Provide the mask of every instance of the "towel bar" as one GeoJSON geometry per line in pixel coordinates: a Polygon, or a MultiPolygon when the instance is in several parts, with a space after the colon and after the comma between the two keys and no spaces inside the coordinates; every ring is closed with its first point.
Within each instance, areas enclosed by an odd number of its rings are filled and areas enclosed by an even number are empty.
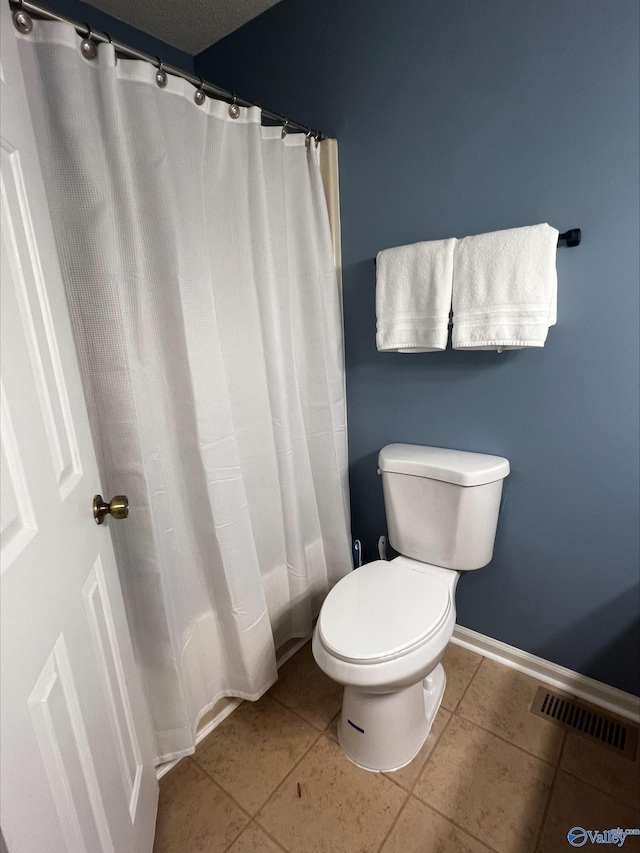
{"type": "MultiPolygon", "coordinates": [[[[564,244],[568,247],[575,247],[579,245],[581,241],[581,229],[571,229],[558,235],[558,247],[562,247],[561,243],[564,244]]],[[[376,260],[374,257],[374,264],[376,264],[376,260]]]]}

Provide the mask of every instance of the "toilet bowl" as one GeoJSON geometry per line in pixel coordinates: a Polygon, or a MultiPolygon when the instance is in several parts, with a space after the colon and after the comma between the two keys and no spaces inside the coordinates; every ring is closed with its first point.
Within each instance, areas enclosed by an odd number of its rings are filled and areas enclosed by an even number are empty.
{"type": "Polygon", "coordinates": [[[388,445],[379,453],[379,471],[382,475],[390,544],[402,555],[389,562],[378,560],[355,570],[337,583],[325,598],[314,631],[312,649],[317,664],[331,678],[344,686],[343,704],[338,729],[338,740],[346,756],[361,768],[377,772],[398,770],[416,757],[428,735],[443,696],[446,680],[441,660],[455,625],[455,590],[461,572],[479,568],[491,560],[504,477],[509,473],[509,462],[501,457],[411,445],[388,445]]]}
{"type": "Polygon", "coordinates": [[[398,769],[411,761],[423,745],[441,701],[445,685],[445,676],[440,661],[452,634],[455,623],[454,593],[458,574],[400,556],[391,562],[378,561],[365,565],[335,586],[325,600],[314,633],[312,647],[316,662],[326,674],[345,688],[341,716],[338,726],[338,739],[345,754],[357,765],[372,771],[389,771],[398,769]]]}

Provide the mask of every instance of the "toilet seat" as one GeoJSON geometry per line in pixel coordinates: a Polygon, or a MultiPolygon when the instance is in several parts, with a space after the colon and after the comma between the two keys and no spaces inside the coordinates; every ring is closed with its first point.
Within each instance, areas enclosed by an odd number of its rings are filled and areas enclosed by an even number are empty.
{"type": "Polygon", "coordinates": [[[425,643],[437,633],[446,621],[452,607],[451,595],[445,582],[430,574],[396,562],[376,561],[365,565],[346,576],[330,591],[322,607],[318,621],[319,638],[330,653],[341,660],[364,664],[378,663],[400,657],[425,643]]]}

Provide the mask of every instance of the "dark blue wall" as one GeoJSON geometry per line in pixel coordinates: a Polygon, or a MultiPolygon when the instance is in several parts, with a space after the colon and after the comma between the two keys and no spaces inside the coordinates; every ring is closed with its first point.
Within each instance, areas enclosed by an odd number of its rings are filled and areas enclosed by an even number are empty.
{"type": "Polygon", "coordinates": [[[639,693],[638,652],[638,10],[637,0],[535,0],[531,2],[460,0],[285,0],[196,58],[196,72],[339,138],[353,536],[363,539],[366,559],[375,558],[375,541],[385,528],[381,484],[376,475],[376,453],[385,443],[398,441],[482,451],[508,456],[512,465],[492,565],[462,578],[457,594],[459,623],[630,692],[639,693]],[[375,349],[374,256],[383,247],[541,222],[584,229],[581,247],[558,251],[559,319],[543,349],[508,353],[379,354],[375,349]]]}
{"type": "Polygon", "coordinates": [[[193,74],[194,66],[194,58],[190,55],[87,4],[78,0],[42,0],[42,5],[58,13],[83,23],[87,23],[94,30],[108,33],[114,39],[122,43],[154,56],[159,56],[162,61],[193,74]]]}

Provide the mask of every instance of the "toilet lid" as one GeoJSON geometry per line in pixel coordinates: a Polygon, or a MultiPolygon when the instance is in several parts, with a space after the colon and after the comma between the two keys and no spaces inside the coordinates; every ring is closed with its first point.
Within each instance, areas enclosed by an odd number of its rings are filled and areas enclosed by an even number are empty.
{"type": "Polygon", "coordinates": [[[320,638],[327,649],[340,659],[372,663],[397,657],[422,644],[439,630],[452,608],[448,587],[441,579],[395,562],[375,561],[353,571],[339,582],[329,593],[322,607],[318,622],[320,638]]]}

